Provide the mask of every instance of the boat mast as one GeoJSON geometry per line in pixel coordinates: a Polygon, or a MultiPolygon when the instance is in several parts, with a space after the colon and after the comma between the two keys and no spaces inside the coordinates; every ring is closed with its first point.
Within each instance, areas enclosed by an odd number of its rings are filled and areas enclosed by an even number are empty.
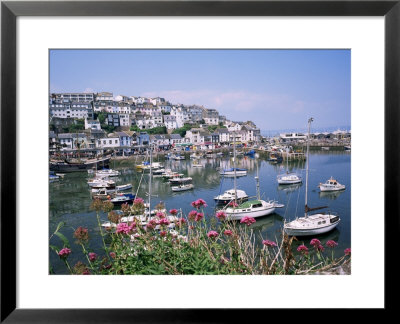
{"type": "Polygon", "coordinates": [[[258,162],[256,159],[255,163],[256,161],[256,175],[255,179],[256,181],[256,185],[257,199],[260,200],[261,200],[260,192],[259,177],[259,173],[258,162]]]}
{"type": "Polygon", "coordinates": [[[307,218],[308,207],[307,203],[308,199],[308,183],[309,165],[309,147],[310,131],[311,123],[313,120],[313,118],[309,118],[308,122],[308,126],[307,145],[307,149],[306,174],[306,182],[305,201],[305,217],[307,218]]]}
{"type": "MultiPolygon", "coordinates": [[[[150,169],[149,186],[149,221],[151,217],[151,197],[152,191],[151,193],[152,187],[152,148],[150,143],[150,169]]],[[[144,170],[143,171],[144,173],[144,170]]]]}
{"type": "Polygon", "coordinates": [[[234,131],[233,135],[234,133],[234,183],[235,199],[235,203],[237,203],[237,191],[236,174],[236,134],[234,131]]]}

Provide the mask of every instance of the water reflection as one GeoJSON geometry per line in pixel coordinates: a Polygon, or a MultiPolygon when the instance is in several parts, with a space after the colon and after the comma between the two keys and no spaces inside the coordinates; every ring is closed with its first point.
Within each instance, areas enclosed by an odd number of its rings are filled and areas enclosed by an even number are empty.
{"type": "Polygon", "coordinates": [[[334,200],[336,200],[344,191],[343,189],[342,191],[338,191],[324,192],[319,192],[319,197],[323,199],[334,200]]]}

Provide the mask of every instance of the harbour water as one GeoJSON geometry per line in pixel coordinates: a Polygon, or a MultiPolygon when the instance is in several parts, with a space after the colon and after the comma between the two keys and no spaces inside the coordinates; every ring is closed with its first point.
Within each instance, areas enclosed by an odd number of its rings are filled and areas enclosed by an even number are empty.
{"type": "MultiPolygon", "coordinates": [[[[335,257],[344,255],[344,249],[351,247],[351,153],[347,151],[315,151],[310,153],[310,163],[308,201],[309,207],[328,206],[324,211],[336,212],[341,218],[340,224],[333,231],[317,237],[324,244],[329,240],[337,241],[338,245],[335,249],[335,257]],[[331,176],[346,186],[346,190],[339,192],[320,193],[318,183],[327,181],[331,176]]],[[[289,171],[295,171],[303,176],[303,183],[298,185],[278,185],[276,178],[278,174],[285,172],[287,166],[285,161],[279,164],[272,164],[263,158],[253,158],[245,156],[237,158],[237,167],[248,169],[247,176],[237,178],[237,188],[245,191],[250,196],[256,196],[256,185],[255,178],[258,164],[261,199],[274,199],[286,207],[277,209],[274,214],[256,219],[256,223],[250,226],[256,233],[256,237],[260,244],[262,238],[276,241],[280,240],[283,223],[304,215],[305,177],[305,161],[289,161],[289,171]]],[[[95,212],[90,210],[91,199],[89,186],[87,185],[88,175],[85,171],[75,173],[67,173],[63,179],[49,184],[49,237],[53,232],[60,221],[66,222],[66,227],[61,231],[70,240],[72,253],[69,258],[71,265],[83,259],[80,247],[74,243],[73,230],[80,226],[88,228],[90,239],[90,250],[102,254],[101,241],[95,212]]],[[[205,209],[206,218],[215,218],[214,214],[215,204],[213,198],[234,186],[234,178],[221,178],[218,169],[233,166],[232,157],[226,155],[222,157],[205,158],[198,161],[205,167],[192,167],[193,161],[188,159],[177,161],[173,160],[159,161],[165,163],[165,167],[174,170],[193,178],[194,190],[173,193],[168,183],[162,178],[152,178],[152,207],[162,201],[168,210],[173,208],[180,209],[185,215],[192,209],[191,202],[199,198],[204,199],[208,205],[205,209]]],[[[121,171],[121,175],[115,178],[117,185],[131,183],[135,194],[142,175],[136,171],[134,158],[112,162],[109,167],[121,171]]],[[[67,274],[65,266],[54,252],[49,250],[50,265],[55,274],[67,274]]],[[[147,200],[149,175],[144,174],[137,196],[147,200]]],[[[310,238],[299,238],[295,245],[305,244],[309,246],[310,238]]],[[[52,237],[50,244],[61,246],[62,242],[56,237],[52,237]]],[[[101,212],[101,219],[107,221],[107,215],[101,212]]]]}

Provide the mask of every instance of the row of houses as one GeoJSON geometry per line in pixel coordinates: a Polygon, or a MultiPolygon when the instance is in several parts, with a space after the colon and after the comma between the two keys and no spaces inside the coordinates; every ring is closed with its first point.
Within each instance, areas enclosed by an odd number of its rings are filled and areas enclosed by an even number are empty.
{"type": "Polygon", "coordinates": [[[107,135],[103,129],[89,129],[80,133],[65,133],[55,134],[52,130],[49,134],[49,139],[50,151],[54,152],[59,151],[84,150],[82,149],[97,150],[102,150],[111,149],[126,153],[131,153],[144,146],[151,145],[160,150],[166,150],[171,148],[180,146],[204,149],[209,149],[219,147],[223,145],[228,145],[234,142],[244,144],[252,144],[260,140],[260,134],[253,129],[243,126],[240,130],[230,131],[226,128],[218,128],[213,133],[204,128],[194,128],[187,131],[184,137],[179,134],[159,134],[151,135],[144,131],[139,132],[125,131],[115,132],[107,135]]]}
{"type": "Polygon", "coordinates": [[[114,97],[112,93],[106,92],[101,93],[54,93],[50,95],[49,102],[49,111],[50,118],[82,118],[91,120],[95,114],[101,112],[107,114],[107,124],[117,127],[122,126],[136,126],[141,129],[147,129],[161,126],[165,126],[169,129],[175,129],[183,127],[187,123],[197,123],[202,122],[208,125],[217,125],[225,123],[226,117],[219,115],[218,111],[214,109],[209,109],[202,106],[194,105],[171,104],[163,98],[158,97],[156,98],[132,97],[120,95],[114,97]]]}

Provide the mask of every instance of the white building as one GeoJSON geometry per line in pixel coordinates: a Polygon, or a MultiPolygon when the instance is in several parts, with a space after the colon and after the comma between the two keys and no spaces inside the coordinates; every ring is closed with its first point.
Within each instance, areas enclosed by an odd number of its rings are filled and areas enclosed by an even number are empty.
{"type": "Polygon", "coordinates": [[[96,101],[112,101],[114,100],[113,93],[109,92],[99,92],[101,93],[97,93],[96,97],[96,101]]]}
{"type": "Polygon", "coordinates": [[[167,129],[174,129],[178,128],[177,126],[176,117],[172,115],[164,115],[164,125],[165,125],[167,129]]]}
{"type": "Polygon", "coordinates": [[[78,102],[86,102],[88,103],[94,101],[94,93],[53,93],[50,98],[56,102],[71,102],[69,101],[78,102]]]}
{"type": "Polygon", "coordinates": [[[51,117],[66,118],[75,118],[80,119],[89,118],[89,119],[93,118],[93,111],[91,103],[81,102],[72,102],[70,103],[52,103],[49,108],[51,117]]]}
{"type": "Polygon", "coordinates": [[[92,120],[85,118],[85,129],[100,130],[101,130],[101,126],[99,121],[97,120],[92,120]]]}
{"type": "Polygon", "coordinates": [[[120,138],[117,136],[112,136],[114,137],[110,137],[99,139],[97,141],[97,147],[100,148],[116,148],[120,146],[120,138]]]}

